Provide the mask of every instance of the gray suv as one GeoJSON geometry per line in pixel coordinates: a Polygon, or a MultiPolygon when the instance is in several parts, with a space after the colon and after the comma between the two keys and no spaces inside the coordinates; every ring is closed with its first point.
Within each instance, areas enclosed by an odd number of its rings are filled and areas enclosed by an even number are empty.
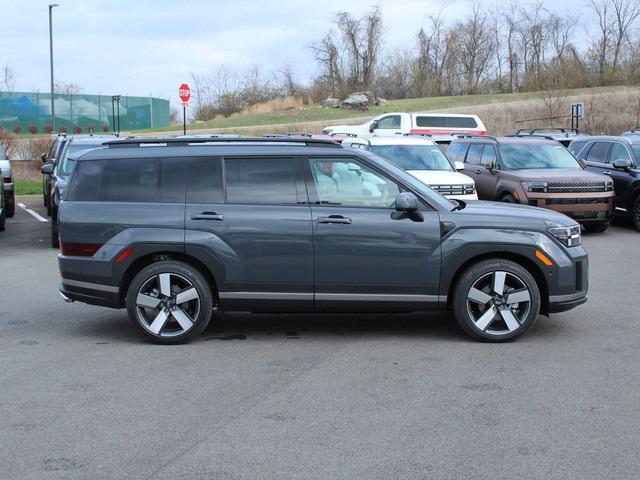
{"type": "Polygon", "coordinates": [[[204,330],[214,311],[289,312],[404,312],[451,309],[463,330],[476,340],[501,341],[516,338],[531,327],[539,314],[566,311],[586,302],[588,270],[578,223],[560,213],[536,208],[501,203],[449,201],[400,169],[369,152],[346,149],[330,140],[245,138],[232,139],[160,138],[111,141],[104,146],[72,157],[77,163],[59,209],[61,293],[66,300],[126,309],[134,324],[159,343],[174,343],[192,338],[204,330]]]}

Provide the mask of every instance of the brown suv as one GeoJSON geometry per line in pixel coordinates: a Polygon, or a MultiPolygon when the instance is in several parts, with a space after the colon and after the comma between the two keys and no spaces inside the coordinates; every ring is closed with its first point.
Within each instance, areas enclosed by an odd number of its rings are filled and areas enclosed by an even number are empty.
{"type": "Polygon", "coordinates": [[[480,199],[522,204],[550,209],[564,213],[584,225],[587,230],[595,232],[605,231],[613,214],[614,204],[613,182],[609,177],[586,170],[565,147],[554,141],[542,138],[474,136],[463,136],[453,141],[446,152],[451,162],[462,161],[465,167],[462,172],[475,180],[477,193],[480,199]]]}

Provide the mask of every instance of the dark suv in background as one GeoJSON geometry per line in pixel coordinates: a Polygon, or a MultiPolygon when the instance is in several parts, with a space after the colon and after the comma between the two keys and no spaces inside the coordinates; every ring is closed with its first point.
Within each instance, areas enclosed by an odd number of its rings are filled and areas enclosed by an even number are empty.
{"type": "Polygon", "coordinates": [[[71,156],[84,150],[100,147],[106,141],[117,139],[116,135],[88,135],[86,136],[74,136],[67,138],[61,151],[55,161],[51,163],[47,163],[41,167],[42,174],[49,178],[48,184],[49,196],[47,202],[48,212],[51,217],[51,245],[55,248],[59,248],[58,227],[58,211],[62,196],[75,166],[75,161],[71,156]]]}
{"type": "Polygon", "coordinates": [[[620,215],[632,217],[635,227],[640,231],[640,135],[629,134],[621,136],[595,136],[585,143],[579,151],[577,157],[586,164],[588,170],[609,176],[613,180],[615,192],[615,212],[620,215]]]}
{"type": "Polygon", "coordinates": [[[207,326],[213,310],[264,312],[405,312],[451,308],[462,328],[474,338],[492,342],[513,339],[530,328],[538,315],[567,310],[586,302],[588,270],[586,251],[580,246],[580,227],[575,221],[554,212],[515,205],[449,201],[400,169],[369,152],[343,148],[335,142],[316,139],[155,139],[113,141],[80,155],[59,211],[61,293],[66,300],[127,309],[131,319],[147,336],[164,343],[183,341],[198,335],[207,326]]]}
{"type": "MultiPolygon", "coordinates": [[[[60,156],[63,149],[68,139],[65,133],[59,133],[56,137],[51,146],[49,152],[42,153],[40,158],[44,164],[50,164],[55,168],[56,161],[60,156]]],[[[51,183],[53,179],[53,167],[50,174],[43,174],[43,203],[47,210],[47,214],[51,216],[51,205],[49,201],[51,194],[51,183]]]]}
{"type": "Polygon", "coordinates": [[[573,157],[565,147],[555,141],[535,136],[526,137],[494,137],[486,136],[462,136],[452,142],[446,152],[450,160],[464,162],[465,167],[462,172],[474,179],[479,199],[522,204],[554,210],[566,214],[582,224],[590,231],[601,232],[606,231],[613,213],[613,181],[605,175],[585,170],[584,166],[573,157]]]}

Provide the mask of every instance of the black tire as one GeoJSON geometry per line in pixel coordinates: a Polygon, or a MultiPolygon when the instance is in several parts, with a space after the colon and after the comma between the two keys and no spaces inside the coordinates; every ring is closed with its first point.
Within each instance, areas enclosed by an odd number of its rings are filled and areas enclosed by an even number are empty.
{"type": "Polygon", "coordinates": [[[454,288],[453,303],[453,309],[456,319],[463,331],[476,340],[490,342],[500,342],[512,340],[526,332],[535,322],[538,316],[540,308],[540,290],[533,276],[523,267],[517,263],[504,259],[493,259],[480,261],[466,269],[459,278],[454,288]],[[491,299],[484,304],[479,301],[472,300],[472,289],[488,280],[486,291],[475,289],[491,299]],[[526,290],[530,300],[521,300],[511,306],[505,303],[509,300],[509,294],[526,290]],[[494,285],[495,274],[500,275],[505,272],[501,297],[490,290],[494,285]],[[483,328],[478,327],[484,317],[487,312],[487,326],[483,328]],[[490,308],[494,313],[493,317],[489,312],[490,308]],[[508,314],[510,322],[505,321],[508,314]],[[513,329],[510,325],[516,325],[513,329]]]}
{"type": "Polygon", "coordinates": [[[502,202],[514,204],[517,203],[513,195],[509,194],[506,194],[502,196],[501,200],[502,202]]]}
{"type": "Polygon", "coordinates": [[[46,198],[47,198],[46,204],[47,214],[50,218],[52,215],[52,203],[51,199],[50,192],[47,192],[46,198]]]}
{"type": "Polygon", "coordinates": [[[632,211],[632,215],[633,223],[637,230],[640,231],[640,195],[638,195],[635,199],[633,205],[632,211]]]}
{"type": "Polygon", "coordinates": [[[199,335],[206,327],[210,321],[213,309],[213,297],[210,286],[205,278],[197,269],[186,263],[175,261],[160,261],[146,267],[135,276],[128,289],[126,299],[127,310],[131,320],[144,334],[155,342],[165,344],[183,343],[199,335]],[[161,295],[160,276],[168,274],[173,279],[189,286],[183,288],[182,293],[194,287],[199,298],[179,304],[177,293],[171,283],[170,289],[173,293],[171,297],[161,295]],[[144,297],[154,300],[165,301],[154,308],[138,306],[139,293],[143,293],[154,284],[159,287],[144,297]],[[173,308],[189,315],[191,325],[188,330],[183,331],[182,325],[172,313],[173,308]],[[153,320],[158,320],[164,310],[166,318],[157,333],[152,332],[153,320]],[[197,310],[193,302],[198,302],[197,310]]]}
{"type": "Polygon", "coordinates": [[[7,218],[13,218],[15,214],[15,194],[16,193],[12,192],[9,199],[9,203],[5,201],[6,215],[7,218]]]}
{"type": "Polygon", "coordinates": [[[52,209],[51,220],[51,248],[60,248],[59,237],[59,227],[57,217],[57,209],[52,209]]]}
{"type": "Polygon", "coordinates": [[[601,222],[599,223],[592,223],[584,224],[583,226],[587,232],[592,233],[601,233],[605,232],[608,228],[609,226],[609,222],[601,222]]]}
{"type": "Polygon", "coordinates": [[[0,232],[1,232],[5,231],[5,227],[6,215],[4,208],[3,208],[0,214],[0,232]]]}

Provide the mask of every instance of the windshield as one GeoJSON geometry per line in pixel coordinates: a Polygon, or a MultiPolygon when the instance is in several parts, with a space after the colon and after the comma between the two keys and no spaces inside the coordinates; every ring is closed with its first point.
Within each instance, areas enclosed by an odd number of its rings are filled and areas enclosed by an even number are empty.
{"type": "Polygon", "coordinates": [[[435,145],[372,145],[370,148],[372,152],[376,153],[403,170],[434,170],[455,171],[439,147],[435,145]]]}
{"type": "Polygon", "coordinates": [[[639,160],[635,162],[638,167],[638,161],[639,161],[640,161],[640,144],[631,144],[631,147],[633,151],[634,155],[634,156],[639,160]]]}
{"type": "Polygon", "coordinates": [[[557,169],[561,168],[566,169],[581,169],[582,167],[566,148],[560,145],[546,144],[527,144],[525,145],[501,145],[499,148],[501,155],[501,167],[508,170],[525,169],[557,169]]]}
{"type": "Polygon", "coordinates": [[[58,175],[63,178],[66,178],[70,176],[75,166],[75,160],[69,158],[69,155],[85,150],[96,148],[100,146],[100,144],[93,145],[91,144],[74,144],[72,143],[67,146],[64,151],[60,166],[58,169],[58,175]]]}

